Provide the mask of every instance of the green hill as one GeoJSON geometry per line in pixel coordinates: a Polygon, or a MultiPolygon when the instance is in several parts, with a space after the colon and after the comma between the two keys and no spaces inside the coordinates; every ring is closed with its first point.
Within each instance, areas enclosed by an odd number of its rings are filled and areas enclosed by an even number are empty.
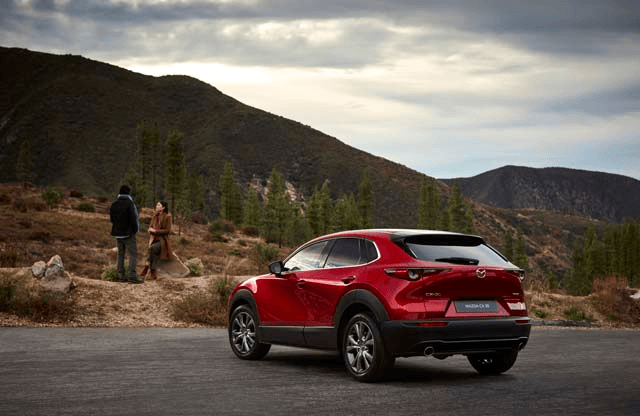
{"type": "Polygon", "coordinates": [[[0,104],[0,182],[16,181],[16,162],[22,143],[28,139],[31,143],[35,184],[42,186],[62,185],[99,195],[113,195],[123,175],[135,162],[136,126],[143,121],[157,124],[163,135],[170,129],[178,129],[185,134],[185,152],[189,171],[204,175],[208,191],[215,191],[225,160],[233,162],[237,182],[246,185],[254,176],[265,181],[273,167],[278,167],[286,179],[307,197],[327,179],[334,197],[356,191],[365,169],[369,168],[376,199],[376,224],[383,226],[415,226],[418,192],[423,175],[406,167],[358,150],[307,126],[243,104],[205,83],[186,76],[150,77],[78,56],[47,54],[12,48],[0,48],[0,88],[3,92],[0,104]]]}

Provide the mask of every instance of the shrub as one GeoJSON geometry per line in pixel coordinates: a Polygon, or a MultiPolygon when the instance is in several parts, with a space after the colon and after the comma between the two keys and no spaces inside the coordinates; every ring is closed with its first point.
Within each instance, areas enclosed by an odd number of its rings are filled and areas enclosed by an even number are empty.
{"type": "Polygon", "coordinates": [[[215,293],[220,301],[225,302],[225,304],[235,285],[233,281],[230,277],[226,276],[215,280],[214,289],[215,287],[215,293]]]}
{"type": "Polygon", "coordinates": [[[275,260],[279,257],[279,248],[267,245],[266,246],[255,242],[255,246],[257,255],[257,260],[258,274],[263,270],[265,270],[269,263],[275,260]]]}
{"type": "Polygon", "coordinates": [[[87,212],[95,212],[95,208],[92,204],[88,203],[81,203],[77,208],[78,211],[87,212]]]}
{"type": "Polygon", "coordinates": [[[41,198],[37,197],[17,197],[13,202],[12,206],[14,211],[20,212],[35,211],[43,211],[49,208],[49,207],[41,198]]]}
{"type": "Polygon", "coordinates": [[[230,293],[233,288],[233,280],[227,277],[219,279],[213,279],[210,283],[208,289],[189,295],[172,305],[172,317],[175,319],[190,322],[219,326],[226,326],[227,322],[227,300],[230,293]]]}
{"type": "Polygon", "coordinates": [[[236,229],[234,224],[230,221],[222,219],[220,219],[213,222],[209,225],[209,233],[207,237],[210,241],[224,242],[228,241],[222,236],[226,233],[233,233],[236,229]]]}
{"type": "Polygon", "coordinates": [[[42,197],[51,209],[60,203],[63,197],[62,193],[61,192],[57,190],[52,188],[49,188],[42,193],[42,197]]]}
{"type": "Polygon", "coordinates": [[[565,311],[565,314],[569,320],[574,321],[584,321],[588,320],[584,312],[580,311],[577,307],[571,307],[571,308],[565,311]]]}
{"type": "Polygon", "coordinates": [[[113,281],[119,281],[120,278],[119,273],[115,267],[110,267],[106,269],[105,270],[102,275],[102,280],[113,281]]]}
{"type": "Polygon", "coordinates": [[[4,273],[0,275],[0,311],[6,312],[12,314],[39,322],[65,322],[73,319],[76,314],[75,302],[72,296],[68,294],[53,293],[44,290],[36,285],[30,284],[31,277],[22,277],[4,273]]]}
{"type": "Polygon", "coordinates": [[[79,198],[83,197],[83,193],[81,191],[77,190],[70,190],[70,197],[75,198],[79,198]]]}
{"type": "Polygon", "coordinates": [[[191,218],[192,222],[199,224],[205,225],[209,222],[207,217],[203,213],[197,212],[193,212],[191,218]]]}
{"type": "Polygon", "coordinates": [[[547,316],[548,316],[548,313],[544,311],[537,309],[536,308],[533,312],[536,317],[543,319],[547,316]]]}
{"type": "Polygon", "coordinates": [[[189,263],[187,266],[190,271],[190,274],[196,276],[200,276],[202,272],[200,267],[198,264],[194,263],[189,263]]]}
{"type": "Polygon", "coordinates": [[[595,306],[602,314],[606,315],[608,320],[635,323],[640,323],[640,303],[629,296],[630,295],[625,278],[612,275],[602,278],[597,276],[593,282],[593,295],[595,302],[595,306]]]}
{"type": "Polygon", "coordinates": [[[242,231],[245,235],[253,237],[257,237],[260,235],[260,231],[258,228],[252,227],[244,227],[243,226],[242,231]]]}
{"type": "Polygon", "coordinates": [[[0,267],[9,268],[16,267],[18,260],[19,253],[17,249],[13,247],[8,247],[0,252],[0,267]]]}

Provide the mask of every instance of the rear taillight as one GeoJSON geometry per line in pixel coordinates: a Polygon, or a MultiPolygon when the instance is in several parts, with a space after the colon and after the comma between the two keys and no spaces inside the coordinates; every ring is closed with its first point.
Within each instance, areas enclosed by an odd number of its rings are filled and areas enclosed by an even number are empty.
{"type": "Polygon", "coordinates": [[[447,268],[390,268],[384,270],[388,275],[406,280],[412,281],[416,281],[424,277],[431,276],[444,272],[451,270],[447,268]]]}
{"type": "Polygon", "coordinates": [[[520,281],[523,281],[525,278],[525,270],[521,269],[511,269],[506,271],[514,275],[519,278],[520,281]]]}
{"type": "Polygon", "coordinates": [[[525,302],[511,302],[507,301],[507,304],[511,311],[524,311],[526,310],[526,306],[525,302]]]}

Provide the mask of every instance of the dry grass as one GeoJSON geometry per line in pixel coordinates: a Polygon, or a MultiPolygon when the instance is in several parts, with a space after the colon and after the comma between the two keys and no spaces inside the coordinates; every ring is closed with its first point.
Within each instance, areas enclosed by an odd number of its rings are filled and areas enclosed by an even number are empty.
{"type": "Polygon", "coordinates": [[[25,273],[18,269],[0,271],[0,312],[8,313],[33,322],[48,323],[66,323],[74,319],[80,311],[76,304],[73,296],[67,294],[53,293],[42,290],[37,281],[31,277],[30,273],[25,273]]]}
{"type": "MultiPolygon", "coordinates": [[[[116,258],[115,242],[110,233],[108,210],[110,202],[93,197],[71,196],[72,192],[66,192],[60,204],[50,210],[41,196],[42,189],[0,184],[0,268],[15,267],[25,270],[37,261],[47,261],[56,254],[62,257],[65,269],[72,276],[76,287],[66,299],[69,307],[79,312],[73,315],[59,308],[60,320],[50,319],[55,310],[52,306],[45,312],[48,299],[43,295],[39,314],[17,313],[15,309],[0,310],[0,325],[29,325],[40,323],[86,326],[161,326],[224,325],[226,321],[226,303],[217,292],[220,280],[227,293],[231,283],[265,269],[257,263],[259,256],[256,244],[265,245],[264,241],[254,236],[244,235],[238,230],[224,234],[224,242],[210,241],[208,224],[182,223],[180,227],[175,227],[172,239],[175,252],[183,261],[198,257],[204,265],[199,277],[164,279],[139,285],[131,285],[101,280],[105,270],[114,267],[116,258]],[[87,212],[76,209],[83,203],[90,204],[96,208],[96,212],[87,212]],[[16,208],[16,199],[33,201],[16,208]]],[[[148,235],[146,229],[152,214],[152,209],[143,208],[140,214],[142,231],[137,235],[138,251],[138,272],[142,270],[145,260],[148,235]]],[[[37,280],[30,279],[32,286],[29,293],[35,293],[37,280]]],[[[285,256],[289,249],[283,248],[280,252],[285,256]]]]}
{"type": "MultiPolygon", "coordinates": [[[[40,260],[47,261],[54,255],[59,254],[76,287],[65,299],[48,297],[37,290],[35,278],[21,286],[19,301],[40,306],[0,310],[0,325],[134,326],[193,326],[226,324],[226,294],[232,285],[248,276],[265,272],[264,250],[267,246],[262,239],[235,230],[224,234],[224,242],[211,239],[209,225],[182,222],[179,234],[171,236],[175,252],[181,259],[200,258],[203,264],[202,276],[159,280],[137,286],[100,280],[104,271],[115,264],[115,242],[111,236],[108,209],[110,202],[93,197],[71,196],[69,191],[57,207],[49,209],[41,198],[42,189],[0,184],[0,268],[26,268],[40,260]],[[81,212],[76,209],[82,203],[90,203],[96,208],[96,212],[81,212]],[[16,199],[31,202],[16,205],[16,199]]],[[[572,296],[551,287],[545,277],[529,275],[525,283],[526,297],[531,317],[548,320],[568,320],[567,312],[581,313],[588,319],[614,327],[640,327],[639,303],[628,298],[631,291],[613,277],[595,281],[593,296],[572,296]]],[[[141,211],[141,232],[137,235],[139,272],[145,262],[147,235],[146,230],[152,211],[146,208],[141,211]]],[[[292,248],[279,249],[280,259],[292,248]]],[[[276,247],[270,246],[268,251],[277,251],[276,247]]],[[[4,279],[9,278],[5,270],[4,279]]]]}

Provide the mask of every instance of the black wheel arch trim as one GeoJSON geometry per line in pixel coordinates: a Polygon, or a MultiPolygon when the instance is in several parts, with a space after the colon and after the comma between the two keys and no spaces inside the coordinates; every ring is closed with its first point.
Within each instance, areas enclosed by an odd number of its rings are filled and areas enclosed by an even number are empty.
{"type": "Polygon", "coordinates": [[[355,289],[345,294],[337,305],[333,322],[335,328],[339,328],[342,319],[346,310],[347,310],[354,305],[361,305],[367,307],[374,315],[377,322],[381,322],[388,321],[388,314],[382,302],[370,291],[363,289],[355,289]]]}
{"type": "Polygon", "coordinates": [[[258,320],[257,324],[259,325],[259,317],[256,303],[252,293],[246,289],[241,289],[235,293],[229,304],[228,319],[229,321],[233,312],[236,308],[238,304],[248,304],[256,314],[256,320],[258,320]]]}

